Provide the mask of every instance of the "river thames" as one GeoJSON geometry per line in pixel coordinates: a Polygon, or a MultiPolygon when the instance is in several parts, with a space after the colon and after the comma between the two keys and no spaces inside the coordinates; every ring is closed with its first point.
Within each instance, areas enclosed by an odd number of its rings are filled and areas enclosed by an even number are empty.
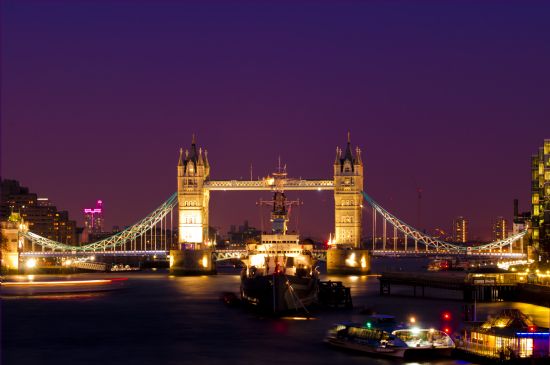
{"type": "MultiPolygon", "coordinates": [[[[267,318],[238,307],[228,307],[219,299],[223,292],[238,293],[240,280],[237,271],[228,271],[215,276],[187,277],[175,277],[162,270],[125,274],[110,274],[109,277],[128,277],[127,285],[122,290],[93,294],[28,297],[4,297],[1,304],[2,334],[2,365],[31,364],[265,364],[381,364],[403,363],[397,360],[371,357],[330,348],[322,343],[326,330],[335,322],[350,321],[362,322],[366,315],[361,313],[363,309],[371,309],[377,312],[395,315],[398,320],[405,321],[411,316],[415,316],[421,325],[440,327],[440,312],[449,311],[453,316],[453,326],[458,327],[462,304],[457,293],[426,291],[427,296],[445,295],[447,299],[417,298],[401,295],[410,292],[410,288],[396,289],[391,297],[380,297],[377,277],[373,276],[329,276],[323,275],[323,279],[338,280],[351,287],[354,309],[346,310],[317,310],[312,313],[313,318],[308,320],[293,317],[267,318]]],[[[483,319],[489,314],[508,307],[519,308],[542,326],[548,325],[548,308],[520,303],[491,303],[478,305],[478,317],[483,319]]],[[[374,270],[403,269],[403,261],[381,260],[373,264],[374,270]]],[[[469,364],[461,360],[444,359],[425,362],[433,364],[469,364]]],[[[91,274],[79,274],[71,277],[99,277],[91,274]]]]}

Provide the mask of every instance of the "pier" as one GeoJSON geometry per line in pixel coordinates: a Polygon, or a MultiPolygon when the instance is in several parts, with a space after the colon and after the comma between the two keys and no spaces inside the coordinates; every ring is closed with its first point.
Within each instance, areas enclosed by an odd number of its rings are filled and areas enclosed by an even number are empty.
{"type": "Polygon", "coordinates": [[[483,273],[451,272],[427,273],[421,272],[409,273],[399,272],[388,272],[379,277],[380,291],[380,295],[391,295],[391,285],[408,286],[413,288],[413,296],[425,297],[425,288],[430,288],[443,289],[462,292],[464,301],[470,302],[475,301],[486,302],[490,302],[514,299],[518,291],[518,285],[525,281],[525,277],[520,274],[512,273],[483,273]]]}

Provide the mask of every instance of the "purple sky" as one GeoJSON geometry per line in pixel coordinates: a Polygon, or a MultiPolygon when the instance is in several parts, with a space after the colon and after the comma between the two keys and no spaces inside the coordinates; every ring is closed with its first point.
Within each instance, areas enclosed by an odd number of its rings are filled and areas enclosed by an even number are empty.
{"type": "MultiPolygon", "coordinates": [[[[1,85],[2,177],[17,179],[82,222],[81,209],[103,199],[107,226],[130,224],[146,215],[176,190],[176,165],[180,146],[187,147],[194,132],[200,145],[208,149],[213,179],[248,178],[250,162],[256,178],[274,170],[280,154],[291,176],[310,178],[331,178],[335,147],[343,144],[350,129],[353,143],[363,149],[366,191],[394,214],[413,225],[417,225],[417,186],[423,188],[422,227],[448,229],[454,216],[463,215],[470,219],[472,235],[489,240],[491,220],[499,214],[511,219],[513,199],[517,197],[523,210],[529,209],[530,157],[550,134],[550,2],[535,1],[494,2],[438,1],[198,2],[170,1],[2,1],[2,81],[1,85]]],[[[211,224],[226,230],[231,223],[240,224],[246,217],[258,227],[260,214],[255,202],[267,194],[214,192],[211,198],[211,224]]],[[[300,232],[325,238],[333,228],[333,193],[300,193],[305,203],[300,210],[300,232]]]]}

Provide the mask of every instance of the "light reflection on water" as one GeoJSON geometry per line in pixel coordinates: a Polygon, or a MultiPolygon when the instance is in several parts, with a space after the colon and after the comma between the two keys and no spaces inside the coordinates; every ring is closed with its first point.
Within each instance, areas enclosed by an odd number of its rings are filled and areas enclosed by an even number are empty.
{"type": "MultiPolygon", "coordinates": [[[[99,363],[103,365],[126,363],[134,365],[149,364],[310,364],[373,364],[388,365],[402,362],[394,359],[376,358],[327,347],[322,342],[325,332],[333,323],[343,321],[364,322],[363,308],[383,313],[393,314],[403,322],[413,314],[421,324],[440,326],[440,312],[450,311],[455,319],[460,319],[462,301],[425,299],[406,296],[380,296],[378,281],[375,276],[322,276],[326,280],[341,281],[352,290],[354,309],[316,311],[310,315],[316,320],[298,320],[302,314],[279,318],[264,317],[239,308],[226,307],[220,300],[220,294],[226,292],[238,294],[240,279],[237,272],[215,276],[175,277],[157,270],[157,273],[131,273],[126,289],[97,296],[64,300],[40,301],[29,299],[8,300],[2,303],[2,331],[10,336],[2,336],[2,346],[6,364],[61,364],[99,363]],[[59,353],[63,353],[63,363],[59,359],[59,353]]],[[[520,303],[478,303],[478,318],[510,306],[520,309],[545,325],[548,314],[548,308],[520,303]]],[[[422,362],[409,362],[410,365],[423,364],[447,365],[468,363],[451,359],[441,359],[422,362]]],[[[441,293],[427,292],[432,295],[441,293]]]]}

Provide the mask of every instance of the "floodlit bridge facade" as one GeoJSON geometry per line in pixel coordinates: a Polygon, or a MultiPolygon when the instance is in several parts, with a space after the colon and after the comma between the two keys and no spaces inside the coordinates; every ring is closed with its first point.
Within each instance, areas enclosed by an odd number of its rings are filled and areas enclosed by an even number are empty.
{"type": "MultiPolygon", "coordinates": [[[[178,191],[139,222],[112,236],[99,241],[78,246],[72,246],[51,240],[29,231],[21,223],[19,248],[21,257],[141,256],[167,257],[171,249],[206,249],[212,252],[212,261],[246,258],[246,250],[220,250],[208,241],[209,203],[210,191],[297,191],[301,190],[334,191],[335,216],[334,239],[329,240],[329,249],[369,249],[371,255],[425,255],[438,254],[519,257],[524,257],[523,241],[527,231],[520,232],[504,240],[470,246],[445,241],[430,236],[407,224],[385,209],[363,190],[363,165],[359,148],[352,152],[349,136],[346,150],[336,149],[332,180],[313,179],[313,180],[287,178],[286,168],[279,167],[278,172],[260,180],[210,180],[210,167],[206,150],[197,149],[194,138],[189,152],[181,150],[177,168],[178,191]],[[365,236],[362,231],[363,211],[372,215],[372,237],[367,248],[360,242],[365,236]],[[381,225],[382,235],[376,234],[381,225]]],[[[319,260],[327,260],[327,250],[320,250],[313,253],[319,260]]]]}

